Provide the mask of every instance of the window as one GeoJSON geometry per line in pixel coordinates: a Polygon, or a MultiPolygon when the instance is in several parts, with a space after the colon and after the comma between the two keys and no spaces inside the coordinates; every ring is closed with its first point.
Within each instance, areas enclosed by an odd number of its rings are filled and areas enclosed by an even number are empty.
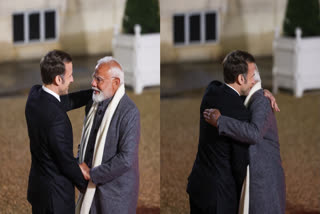
{"type": "Polygon", "coordinates": [[[174,44],[178,45],[199,44],[217,42],[218,38],[218,17],[216,11],[211,11],[209,12],[188,13],[186,14],[177,14],[173,16],[173,34],[174,44]]]}
{"type": "Polygon", "coordinates": [[[56,28],[57,29],[56,23],[57,23],[56,19],[57,19],[55,10],[47,10],[45,11],[34,11],[30,12],[18,13],[13,14],[13,42],[18,44],[19,43],[40,42],[54,40],[57,38],[56,28]]]}
{"type": "Polygon", "coordinates": [[[39,40],[40,38],[40,14],[38,13],[33,13],[29,14],[29,39],[32,40],[39,40]]]}
{"type": "Polygon", "coordinates": [[[216,22],[217,18],[216,17],[216,13],[207,13],[205,16],[205,40],[208,41],[213,41],[217,40],[217,26],[216,22]]]}
{"type": "Polygon", "coordinates": [[[174,16],[174,39],[175,43],[184,43],[185,39],[185,26],[184,21],[185,23],[185,19],[184,15],[180,15],[178,16],[174,16]]]}
{"type": "Polygon", "coordinates": [[[22,14],[17,14],[13,15],[13,24],[14,22],[13,30],[14,42],[19,42],[24,41],[24,15],[22,14]]]}
{"type": "Polygon", "coordinates": [[[201,40],[200,35],[200,18],[200,14],[196,14],[198,15],[190,15],[189,18],[189,28],[190,42],[195,42],[193,41],[199,42],[201,40]]]}
{"type": "Polygon", "coordinates": [[[45,39],[54,39],[56,36],[56,15],[55,11],[47,11],[49,12],[45,12],[45,39]]]}

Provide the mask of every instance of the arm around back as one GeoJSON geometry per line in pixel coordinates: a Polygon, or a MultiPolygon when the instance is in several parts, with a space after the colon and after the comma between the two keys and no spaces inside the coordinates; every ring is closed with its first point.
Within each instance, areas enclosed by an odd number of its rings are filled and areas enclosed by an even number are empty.
{"type": "Polygon", "coordinates": [[[263,137],[267,130],[268,126],[268,114],[273,113],[271,108],[270,103],[266,97],[265,98],[261,89],[255,93],[252,97],[251,103],[249,105],[249,109],[251,113],[251,118],[250,122],[244,122],[225,116],[221,115],[218,121],[218,126],[219,134],[230,137],[236,140],[246,144],[255,144],[259,142],[263,137]]]}
{"type": "Polygon", "coordinates": [[[92,98],[92,89],[87,89],[89,90],[83,90],[65,95],[64,95],[60,97],[62,105],[64,106],[65,111],[73,110],[74,109],[79,108],[87,104],[92,98]]]}

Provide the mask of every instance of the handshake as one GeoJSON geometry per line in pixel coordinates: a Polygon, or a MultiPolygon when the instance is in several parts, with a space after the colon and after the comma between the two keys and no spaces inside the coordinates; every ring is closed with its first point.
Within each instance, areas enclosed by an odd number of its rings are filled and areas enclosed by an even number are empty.
{"type": "Polygon", "coordinates": [[[83,175],[86,180],[90,180],[90,169],[85,162],[81,162],[83,163],[79,164],[79,166],[83,175]]]}

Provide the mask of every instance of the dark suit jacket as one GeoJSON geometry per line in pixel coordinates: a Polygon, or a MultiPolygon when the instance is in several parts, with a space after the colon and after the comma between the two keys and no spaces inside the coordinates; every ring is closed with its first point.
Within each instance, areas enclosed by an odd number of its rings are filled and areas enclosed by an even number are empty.
{"type": "Polygon", "coordinates": [[[203,113],[204,109],[209,108],[216,108],[220,110],[222,115],[227,115],[230,117],[245,121],[249,120],[250,113],[243,104],[243,99],[232,89],[226,85],[217,81],[212,81],[207,88],[200,107],[200,130],[198,151],[191,174],[188,179],[187,191],[191,199],[203,210],[212,213],[223,213],[233,214],[237,213],[242,184],[246,174],[246,167],[248,163],[248,145],[241,144],[230,138],[219,135],[217,129],[209,124],[204,120],[203,113]]]}
{"type": "Polygon", "coordinates": [[[71,214],[75,212],[75,204],[74,185],[80,189],[84,189],[87,183],[83,176],[76,160],[73,155],[73,140],[72,127],[66,111],[83,106],[89,101],[92,95],[91,90],[74,93],[66,96],[61,96],[61,103],[52,95],[44,91],[40,85],[32,86],[27,102],[25,112],[30,142],[30,147],[32,162],[29,176],[28,193],[27,197],[34,209],[46,213],[62,213],[71,214]]]}

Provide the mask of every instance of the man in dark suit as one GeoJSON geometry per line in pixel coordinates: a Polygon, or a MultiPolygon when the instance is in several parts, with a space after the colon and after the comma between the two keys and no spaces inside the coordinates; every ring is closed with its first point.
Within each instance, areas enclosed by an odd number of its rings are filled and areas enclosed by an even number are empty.
{"type": "Polygon", "coordinates": [[[69,86],[73,82],[72,69],[72,60],[69,54],[57,50],[49,52],[41,61],[40,64],[43,86],[37,85],[33,86],[30,91],[26,106],[25,112],[30,142],[30,148],[32,160],[29,177],[28,192],[28,200],[32,206],[32,213],[48,213],[71,214],[75,212],[75,200],[74,185],[81,191],[85,190],[87,184],[88,174],[85,174],[87,167],[84,163],[79,166],[73,155],[73,140],[72,127],[66,111],[86,105],[91,98],[92,94],[92,90],[83,91],[67,95],[69,86]]]}
{"type": "Polygon", "coordinates": [[[244,107],[242,95],[247,95],[254,82],[255,60],[253,56],[248,53],[241,51],[235,51],[227,55],[223,62],[224,78],[225,84],[215,81],[211,82],[207,88],[202,101],[200,109],[200,131],[198,151],[191,174],[188,179],[187,191],[190,198],[190,212],[199,214],[203,213],[234,214],[238,213],[238,206],[241,193],[242,184],[246,174],[246,168],[248,164],[248,146],[237,142],[227,137],[219,136],[217,129],[206,122],[203,116],[203,111],[208,108],[219,108],[222,114],[239,120],[246,121],[250,120],[250,112],[244,107]]]}

